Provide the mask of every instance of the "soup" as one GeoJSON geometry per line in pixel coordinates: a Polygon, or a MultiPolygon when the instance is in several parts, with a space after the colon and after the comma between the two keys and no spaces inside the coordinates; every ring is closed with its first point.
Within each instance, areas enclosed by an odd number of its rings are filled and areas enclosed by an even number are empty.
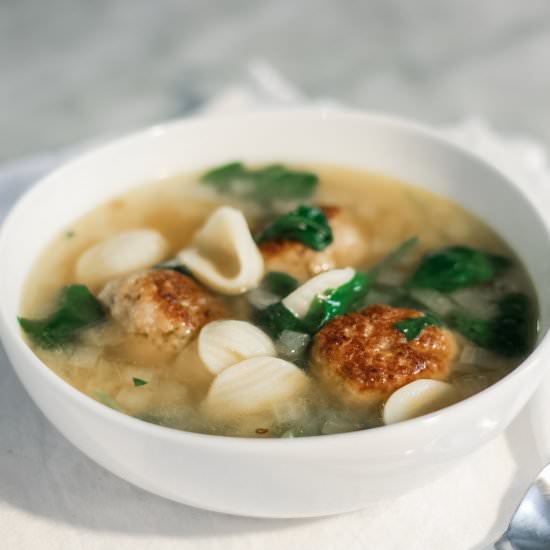
{"type": "Polygon", "coordinates": [[[464,399],[488,387],[514,369],[531,350],[536,337],[537,313],[534,293],[525,270],[511,249],[491,228],[452,201],[382,175],[325,166],[291,167],[276,165],[255,168],[233,163],[199,174],[185,174],[141,186],[97,208],[76,221],[55,239],[36,262],[26,286],[19,322],[34,352],[48,367],[79,390],[106,405],[145,421],[187,431],[245,437],[292,437],[329,434],[373,428],[419,416],[464,399]]]}

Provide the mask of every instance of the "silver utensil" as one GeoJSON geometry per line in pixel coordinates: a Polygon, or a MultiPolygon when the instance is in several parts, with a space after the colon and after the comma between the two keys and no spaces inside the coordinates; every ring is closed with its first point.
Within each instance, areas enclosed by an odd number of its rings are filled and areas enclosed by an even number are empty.
{"type": "Polygon", "coordinates": [[[550,550],[550,463],[539,474],[526,493],[515,512],[504,535],[494,544],[494,550],[550,550]]]}

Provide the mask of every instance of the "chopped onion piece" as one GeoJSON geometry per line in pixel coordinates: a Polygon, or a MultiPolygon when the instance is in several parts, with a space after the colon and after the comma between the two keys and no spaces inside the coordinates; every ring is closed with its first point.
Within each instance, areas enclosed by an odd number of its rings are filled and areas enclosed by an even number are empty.
{"type": "Polygon", "coordinates": [[[101,348],[92,346],[82,346],[82,345],[75,348],[69,359],[69,362],[72,366],[80,368],[94,368],[99,362],[102,352],[101,348]]]}
{"type": "Polygon", "coordinates": [[[306,418],[308,417],[309,411],[307,400],[303,398],[289,400],[275,403],[273,406],[273,416],[277,424],[298,424],[306,418]]]}
{"type": "Polygon", "coordinates": [[[451,313],[455,308],[455,307],[450,299],[441,293],[430,289],[418,289],[411,289],[410,294],[413,298],[424,305],[437,315],[445,316],[451,313]]]}
{"type": "Polygon", "coordinates": [[[485,368],[498,368],[502,366],[502,361],[494,354],[484,349],[466,344],[464,347],[459,358],[459,362],[471,365],[474,365],[485,368]]]}
{"type": "Polygon", "coordinates": [[[462,398],[466,398],[478,393],[489,386],[489,380],[487,376],[476,374],[467,374],[454,378],[454,383],[462,398]]]}
{"type": "Polygon", "coordinates": [[[484,319],[491,319],[497,312],[497,308],[496,303],[498,299],[498,293],[490,289],[468,288],[459,290],[448,295],[454,303],[462,308],[472,315],[484,319]]]}
{"type": "Polygon", "coordinates": [[[408,275],[404,271],[393,269],[385,269],[380,272],[377,278],[377,282],[381,284],[392,286],[398,286],[404,283],[408,275]]]}
{"type": "Polygon", "coordinates": [[[284,330],[275,343],[278,354],[283,358],[291,361],[302,357],[306,350],[310,342],[311,338],[308,334],[289,330],[284,330]]]}
{"type": "Polygon", "coordinates": [[[265,289],[259,287],[250,291],[245,295],[249,303],[255,308],[259,310],[263,310],[275,303],[279,302],[279,297],[275,294],[265,289]]]}
{"type": "Polygon", "coordinates": [[[333,411],[327,417],[321,428],[321,433],[324,435],[348,432],[359,430],[360,426],[350,418],[341,412],[333,411]]]}

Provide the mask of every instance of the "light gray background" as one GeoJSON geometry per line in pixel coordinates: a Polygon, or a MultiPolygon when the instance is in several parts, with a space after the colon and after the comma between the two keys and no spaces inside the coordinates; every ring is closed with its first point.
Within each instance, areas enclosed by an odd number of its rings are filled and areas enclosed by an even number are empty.
{"type": "Polygon", "coordinates": [[[550,145],[550,2],[546,0],[331,0],[195,0],[0,0],[0,161],[132,129],[181,114],[231,81],[240,79],[249,59],[263,57],[310,95],[332,96],[357,106],[394,112],[431,122],[446,123],[471,114],[484,114],[497,129],[528,134],[550,145]]]}

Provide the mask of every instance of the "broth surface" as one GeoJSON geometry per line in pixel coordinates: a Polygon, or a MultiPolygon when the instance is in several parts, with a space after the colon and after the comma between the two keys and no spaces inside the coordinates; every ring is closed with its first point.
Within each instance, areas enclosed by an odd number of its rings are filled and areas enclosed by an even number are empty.
{"type": "MultiPolygon", "coordinates": [[[[138,337],[126,335],[113,321],[84,331],[80,342],[53,350],[47,350],[31,343],[34,351],[53,371],[82,392],[111,406],[147,421],[190,431],[240,436],[271,437],[326,434],[374,427],[381,424],[381,410],[361,411],[338,403],[315,380],[308,395],[276,407],[268,414],[248,415],[226,422],[212,419],[203,413],[201,403],[213,378],[199,362],[196,340],[174,358],[150,347],[138,337]],[[147,381],[143,386],[136,386],[134,379],[147,381]]],[[[368,257],[356,269],[369,269],[405,240],[416,234],[420,244],[407,258],[405,269],[411,270],[427,252],[453,245],[465,245],[513,258],[517,265],[498,283],[529,295],[535,308],[534,294],[527,275],[506,243],[484,223],[455,203],[426,191],[380,175],[327,166],[307,166],[320,176],[320,185],[309,203],[337,205],[349,212],[369,243],[368,257]]],[[[60,288],[75,282],[75,265],[80,255],[91,246],[120,231],[143,227],[158,230],[169,242],[167,260],[192,241],[193,236],[212,212],[222,205],[232,205],[243,211],[251,227],[257,227],[265,214],[257,205],[217,194],[200,183],[198,174],[187,174],[144,185],[97,208],[73,223],[51,243],[36,263],[28,280],[21,313],[26,318],[42,318],[54,310],[60,288]]],[[[458,352],[448,380],[455,386],[462,398],[475,394],[504,376],[520,362],[521,357],[512,359],[492,354],[482,366],[461,361],[463,348],[473,346],[457,335],[458,352]]],[[[252,311],[245,296],[223,298],[231,312],[230,318],[248,320],[252,311]]],[[[370,303],[385,299],[383,289],[373,289],[370,303]]],[[[291,209],[293,205],[279,204],[276,209],[283,212],[291,209]]],[[[227,261],[228,273],[237,268],[227,261]]],[[[93,293],[98,293],[101,287],[89,287],[93,293]]],[[[391,281],[392,272],[385,275],[391,281]]]]}

